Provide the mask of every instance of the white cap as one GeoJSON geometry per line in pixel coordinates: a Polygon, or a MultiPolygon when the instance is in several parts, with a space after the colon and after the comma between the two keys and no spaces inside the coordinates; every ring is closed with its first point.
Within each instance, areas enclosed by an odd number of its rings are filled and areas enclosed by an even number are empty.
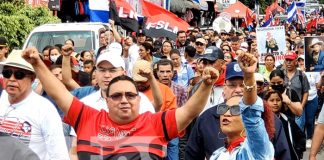
{"type": "Polygon", "coordinates": [[[110,52],[105,52],[101,54],[100,54],[98,58],[96,63],[96,67],[98,67],[98,66],[101,62],[106,61],[110,62],[114,67],[118,68],[119,67],[123,67],[121,68],[125,69],[125,63],[121,56],[114,54],[110,52]]]}
{"type": "Polygon", "coordinates": [[[256,82],[264,82],[264,78],[262,74],[258,73],[254,73],[254,77],[256,82]]]}
{"type": "Polygon", "coordinates": [[[111,43],[108,47],[107,51],[113,54],[119,55],[119,57],[122,53],[122,48],[121,44],[117,42],[112,42],[114,43],[111,43]]]}

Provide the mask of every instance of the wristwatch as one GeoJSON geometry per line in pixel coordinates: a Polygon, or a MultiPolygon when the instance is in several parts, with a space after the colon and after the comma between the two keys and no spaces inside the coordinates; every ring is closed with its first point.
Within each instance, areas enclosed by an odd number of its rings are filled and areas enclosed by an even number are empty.
{"type": "Polygon", "coordinates": [[[243,80],[243,83],[245,91],[250,92],[256,87],[256,83],[255,83],[251,86],[247,86],[244,82],[243,80]]]}

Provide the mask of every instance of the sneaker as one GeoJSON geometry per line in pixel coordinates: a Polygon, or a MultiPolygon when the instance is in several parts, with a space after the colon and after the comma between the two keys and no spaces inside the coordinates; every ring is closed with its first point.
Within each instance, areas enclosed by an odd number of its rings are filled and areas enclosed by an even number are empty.
{"type": "Polygon", "coordinates": [[[312,141],[313,140],[310,139],[306,140],[306,148],[309,148],[307,149],[311,148],[312,141]]]}

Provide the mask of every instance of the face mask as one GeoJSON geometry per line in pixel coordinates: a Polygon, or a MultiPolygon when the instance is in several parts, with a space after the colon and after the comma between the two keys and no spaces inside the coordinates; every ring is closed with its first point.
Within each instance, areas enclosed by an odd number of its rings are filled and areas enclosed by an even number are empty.
{"type": "Polygon", "coordinates": [[[272,89],[277,91],[281,93],[283,93],[285,90],[285,86],[282,84],[278,84],[280,85],[271,85],[271,87],[272,89]]]}
{"type": "Polygon", "coordinates": [[[52,55],[54,56],[50,56],[50,60],[54,63],[55,63],[60,55],[52,55]]]}

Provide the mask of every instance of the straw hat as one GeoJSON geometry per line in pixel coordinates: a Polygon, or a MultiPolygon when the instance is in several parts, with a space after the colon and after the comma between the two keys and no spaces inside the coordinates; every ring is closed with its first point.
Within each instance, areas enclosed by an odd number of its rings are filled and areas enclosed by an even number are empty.
{"type": "Polygon", "coordinates": [[[0,63],[0,69],[2,72],[2,68],[5,66],[8,66],[20,68],[26,70],[33,72],[35,72],[31,64],[26,61],[22,58],[22,55],[23,51],[21,50],[13,50],[9,55],[5,62],[0,63]]]}

